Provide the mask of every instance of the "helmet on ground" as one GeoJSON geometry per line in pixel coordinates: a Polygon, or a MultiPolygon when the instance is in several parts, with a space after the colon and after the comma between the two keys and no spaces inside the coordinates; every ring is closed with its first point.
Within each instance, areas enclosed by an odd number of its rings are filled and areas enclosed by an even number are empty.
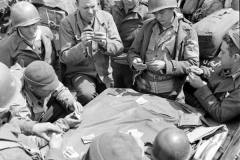
{"type": "Polygon", "coordinates": [[[186,135],[182,130],[175,128],[168,128],[159,132],[154,141],[153,148],[152,153],[153,151],[153,157],[157,160],[188,160],[191,152],[191,147],[188,139],[186,135]]]}
{"type": "Polygon", "coordinates": [[[177,1],[175,0],[149,0],[148,5],[148,11],[151,13],[157,12],[164,9],[169,8],[176,8],[177,6],[177,1]]]}
{"type": "Polygon", "coordinates": [[[88,154],[85,159],[86,160],[142,160],[142,150],[134,138],[130,135],[118,132],[119,131],[110,131],[112,132],[107,132],[100,135],[96,138],[94,140],[91,144],[89,148],[88,154]]]}
{"type": "Polygon", "coordinates": [[[27,26],[32,25],[40,21],[40,16],[38,12],[38,11],[34,5],[29,2],[24,1],[20,1],[13,5],[11,9],[11,13],[10,17],[12,22],[12,27],[27,26]]]}
{"type": "Polygon", "coordinates": [[[15,94],[17,91],[17,84],[13,76],[11,75],[10,70],[6,65],[0,62],[0,89],[0,113],[2,109],[3,110],[7,109],[6,107],[9,103],[14,98],[15,94]]]}

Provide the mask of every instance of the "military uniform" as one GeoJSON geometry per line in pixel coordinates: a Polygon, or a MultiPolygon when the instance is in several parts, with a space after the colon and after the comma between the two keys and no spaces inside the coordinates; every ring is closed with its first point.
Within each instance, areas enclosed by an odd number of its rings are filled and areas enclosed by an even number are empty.
{"type": "Polygon", "coordinates": [[[187,74],[186,70],[189,66],[194,65],[198,65],[199,61],[199,49],[197,35],[193,29],[188,21],[183,18],[181,14],[175,12],[175,16],[172,22],[171,27],[165,29],[158,23],[156,19],[151,19],[146,22],[136,38],[135,39],[129,51],[128,59],[131,67],[132,67],[133,58],[138,57],[142,59],[143,63],[152,61],[157,60],[161,60],[165,61],[166,65],[166,69],[157,71],[145,70],[138,74],[136,81],[139,82],[143,82],[138,80],[144,80],[145,83],[137,83],[138,90],[149,93],[156,94],[163,97],[173,99],[177,97],[181,90],[187,74]]]}
{"type": "Polygon", "coordinates": [[[35,40],[33,44],[32,44],[23,38],[23,37],[19,31],[15,31],[9,36],[5,38],[0,41],[0,61],[2,62],[9,67],[15,64],[15,63],[19,63],[22,67],[25,67],[33,61],[36,60],[41,60],[45,61],[54,65],[56,56],[51,41],[53,37],[52,33],[49,28],[41,26],[38,26],[36,39],[35,40]]]}
{"type": "Polygon", "coordinates": [[[66,69],[64,74],[65,80],[69,80],[71,84],[77,91],[78,100],[83,104],[84,104],[93,99],[96,94],[96,87],[98,87],[97,81],[105,84],[108,88],[113,84],[110,56],[116,56],[122,51],[123,47],[122,43],[115,24],[111,15],[105,11],[99,10],[96,12],[96,16],[93,24],[86,24],[84,20],[82,20],[79,10],[76,11],[76,12],[70,15],[63,20],[60,29],[60,37],[61,49],[60,58],[61,62],[66,65],[66,69]],[[98,46],[96,42],[92,41],[92,43],[89,47],[83,46],[80,40],[81,34],[86,28],[91,28],[95,32],[99,31],[107,33],[107,43],[105,47],[98,46]]]}
{"type": "Polygon", "coordinates": [[[194,93],[195,98],[196,98],[201,105],[216,121],[221,122],[225,122],[230,120],[240,115],[240,67],[236,73],[230,73],[221,69],[221,67],[214,72],[208,80],[208,84],[201,88],[198,88],[194,93]]]}
{"type": "Polygon", "coordinates": [[[129,67],[126,56],[127,56],[128,49],[129,49],[137,34],[141,28],[145,19],[147,19],[147,15],[148,9],[146,5],[141,3],[138,3],[136,7],[126,12],[124,8],[124,5],[122,1],[118,2],[117,1],[114,7],[113,5],[111,12],[118,29],[121,38],[123,42],[124,48],[123,54],[118,57],[113,57],[112,59],[113,75],[115,87],[120,88],[131,88],[132,86],[132,75],[133,75],[132,71],[129,67]]]}
{"type": "Polygon", "coordinates": [[[43,99],[36,96],[26,87],[20,79],[22,79],[23,73],[23,69],[18,65],[16,65],[11,68],[11,72],[12,72],[17,82],[18,87],[17,96],[12,101],[10,104],[10,108],[13,117],[17,117],[18,119],[22,119],[31,121],[44,122],[53,122],[59,126],[63,131],[67,131],[68,130],[72,127],[74,127],[76,121],[73,123],[70,122],[71,117],[66,118],[62,118],[71,112],[69,108],[73,106],[76,101],[68,89],[67,89],[60,81],[58,86],[55,91],[53,91],[51,95],[48,97],[43,99]],[[49,110],[52,106],[53,110],[49,110]]]}

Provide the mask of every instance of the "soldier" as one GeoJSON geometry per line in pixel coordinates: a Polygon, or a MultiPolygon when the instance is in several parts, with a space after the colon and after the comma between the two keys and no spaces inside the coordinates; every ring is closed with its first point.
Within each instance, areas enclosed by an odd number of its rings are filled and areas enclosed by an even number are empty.
{"type": "Polygon", "coordinates": [[[77,2],[78,10],[72,14],[66,17],[62,22],[60,28],[60,39],[61,47],[60,58],[61,62],[66,65],[66,70],[64,74],[65,83],[69,86],[71,86],[77,91],[77,95],[78,99],[82,104],[86,104],[95,97],[101,88],[109,87],[113,86],[112,70],[110,60],[110,56],[114,56],[119,54],[122,51],[123,47],[122,43],[115,24],[111,15],[107,12],[100,10],[97,3],[97,0],[78,0],[77,2]]]}
{"type": "Polygon", "coordinates": [[[190,85],[194,88],[196,88],[192,90],[197,101],[199,106],[205,109],[207,113],[209,113],[212,118],[217,121],[222,123],[231,120],[236,117],[240,116],[240,97],[239,99],[240,91],[240,67],[239,65],[240,61],[239,26],[238,22],[224,37],[221,47],[221,51],[219,57],[221,60],[221,64],[214,68],[208,68],[204,67],[203,69],[193,67],[189,76],[189,81],[190,85]],[[207,79],[206,81],[202,80],[199,75],[203,73],[207,79]],[[214,70],[214,72],[211,71],[214,70]]]}
{"type": "Polygon", "coordinates": [[[11,107],[12,116],[16,117],[20,119],[24,119],[36,121],[41,122],[53,122],[59,126],[63,131],[66,131],[72,127],[74,127],[81,122],[81,118],[82,106],[72,95],[68,89],[59,81],[52,66],[43,61],[34,61],[25,68],[24,72],[22,68],[16,65],[12,68],[14,75],[18,76],[17,78],[23,80],[18,83],[19,87],[19,92],[22,92],[18,96],[18,98],[11,107]]]}
{"type": "Polygon", "coordinates": [[[150,13],[154,14],[155,18],[149,20],[145,23],[135,39],[128,53],[128,58],[131,68],[136,71],[134,78],[137,90],[143,92],[157,95],[165,98],[176,99],[181,90],[187,74],[186,69],[190,66],[199,64],[199,51],[197,35],[191,26],[192,25],[174,10],[177,6],[176,0],[149,0],[148,9],[150,13]]]}
{"type": "Polygon", "coordinates": [[[40,18],[39,14],[36,8],[30,3],[25,1],[21,1],[13,5],[11,9],[11,13],[10,17],[12,22],[12,27],[13,33],[9,36],[1,40],[0,45],[0,61],[10,67],[16,63],[19,63],[23,67],[25,67],[33,61],[36,60],[42,60],[54,65],[55,52],[53,50],[52,43],[51,41],[53,37],[52,33],[49,28],[38,25],[40,18]]]}
{"type": "Polygon", "coordinates": [[[58,146],[57,140],[60,140],[53,134],[51,141],[50,139],[50,135],[55,132],[56,133],[61,133],[61,131],[58,127],[53,124],[49,123],[38,123],[35,121],[30,121],[22,119],[20,120],[15,117],[12,117],[11,112],[10,106],[16,104],[11,102],[15,101],[18,97],[19,91],[18,81],[13,76],[7,66],[0,62],[0,89],[1,87],[0,94],[0,142],[0,160],[9,160],[7,159],[16,160],[21,159],[28,160],[32,160],[43,157],[40,153],[39,148],[44,146],[38,146],[38,140],[42,140],[39,137],[43,138],[50,142],[50,149],[46,159],[47,160],[53,159],[60,160],[58,153],[59,153],[56,146],[58,146]],[[33,136],[35,135],[40,137],[33,136]]]}
{"type": "Polygon", "coordinates": [[[127,53],[130,47],[138,32],[141,28],[143,24],[143,21],[148,18],[148,9],[146,5],[140,2],[140,0],[121,0],[112,7],[112,11],[111,12],[118,29],[121,38],[123,42],[124,48],[123,54],[122,54],[118,57],[113,57],[112,65],[113,69],[113,73],[114,83],[116,88],[131,88],[132,86],[132,75],[133,75],[132,71],[129,67],[129,65],[127,62],[127,53]]]}

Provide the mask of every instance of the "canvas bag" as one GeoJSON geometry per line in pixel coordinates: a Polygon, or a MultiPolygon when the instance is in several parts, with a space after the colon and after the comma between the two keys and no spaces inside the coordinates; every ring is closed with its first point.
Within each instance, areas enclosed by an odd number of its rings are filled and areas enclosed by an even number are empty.
{"type": "Polygon", "coordinates": [[[239,21],[239,12],[230,8],[228,9],[222,9],[206,17],[197,23],[194,24],[193,27],[197,32],[198,36],[200,52],[200,58],[206,59],[210,59],[215,57],[217,54],[219,50],[222,40],[222,39],[225,34],[233,25],[239,21]]]}

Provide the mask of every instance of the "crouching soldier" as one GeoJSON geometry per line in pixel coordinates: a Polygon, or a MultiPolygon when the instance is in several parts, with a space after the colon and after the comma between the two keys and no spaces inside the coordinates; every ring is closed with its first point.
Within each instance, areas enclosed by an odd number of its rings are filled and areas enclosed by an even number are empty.
{"type": "MultiPolygon", "coordinates": [[[[22,75],[23,84],[21,91],[22,93],[22,99],[17,102],[11,106],[12,115],[21,119],[26,119],[41,122],[53,122],[59,126],[63,131],[67,131],[69,128],[73,127],[81,122],[81,118],[82,106],[72,95],[68,89],[59,81],[54,71],[52,66],[43,61],[34,61],[24,70],[23,75],[19,74],[20,78],[22,75]]],[[[19,69],[15,66],[15,70],[19,69]]],[[[20,70],[23,68],[19,68],[20,70]]]]}
{"type": "Polygon", "coordinates": [[[50,135],[53,133],[61,133],[61,130],[56,125],[49,123],[39,123],[35,121],[29,121],[22,119],[20,120],[12,116],[11,111],[11,106],[16,104],[13,102],[18,102],[19,98],[20,89],[19,85],[19,81],[12,76],[8,67],[1,63],[0,64],[0,89],[1,87],[0,94],[0,160],[43,160],[43,156],[40,153],[39,147],[44,147],[39,145],[38,140],[39,142],[43,138],[50,142],[50,148],[48,153],[45,159],[48,160],[61,160],[59,156],[59,152],[55,147],[57,143],[58,138],[55,138],[54,134],[50,140],[50,135]]]}
{"type": "Polygon", "coordinates": [[[36,60],[42,60],[50,64],[55,65],[55,54],[54,49],[51,42],[53,35],[50,29],[46,27],[39,25],[40,17],[38,12],[36,8],[30,3],[25,1],[21,1],[12,6],[11,13],[10,17],[12,22],[12,33],[7,37],[0,41],[0,61],[7,65],[9,67],[15,64],[15,63],[19,63],[22,67],[25,67],[33,61],[36,60]]]}
{"type": "MultiPolygon", "coordinates": [[[[236,117],[240,116],[240,59],[239,28],[239,24],[237,24],[235,29],[230,30],[224,37],[221,47],[221,51],[219,57],[221,60],[221,64],[217,68],[213,68],[214,72],[212,72],[211,74],[212,67],[207,70],[206,66],[202,71],[205,75],[209,75],[208,73],[211,73],[208,77],[206,81],[202,80],[202,78],[198,75],[201,74],[199,68],[192,68],[191,71],[192,71],[189,75],[189,81],[191,86],[196,89],[191,91],[195,94],[194,95],[195,99],[199,106],[205,109],[207,113],[209,113],[212,118],[219,122],[225,122],[231,120],[236,117]]],[[[189,103],[195,103],[194,102],[189,103]]]]}
{"type": "Polygon", "coordinates": [[[129,50],[128,58],[131,68],[137,72],[134,77],[136,88],[141,92],[143,92],[157,95],[165,98],[174,99],[178,96],[181,90],[187,74],[186,69],[193,65],[198,65],[199,61],[199,51],[197,35],[189,22],[183,18],[181,14],[178,13],[174,10],[177,6],[177,0],[150,0],[149,2],[148,9],[150,13],[154,14],[155,18],[149,20],[145,23],[133,42],[133,43],[129,50]]]}

